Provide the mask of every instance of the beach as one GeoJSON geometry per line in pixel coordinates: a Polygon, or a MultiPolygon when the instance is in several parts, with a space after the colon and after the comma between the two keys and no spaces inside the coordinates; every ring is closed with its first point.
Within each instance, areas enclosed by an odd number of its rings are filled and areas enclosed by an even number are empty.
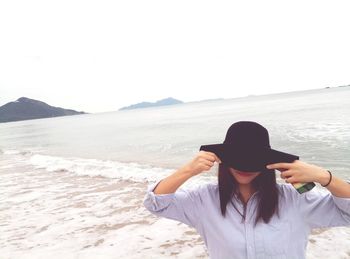
{"type": "MultiPolygon", "coordinates": [[[[49,173],[43,168],[37,168],[19,159],[29,155],[17,154],[1,156],[18,156],[17,166],[8,166],[5,159],[1,160],[0,187],[3,191],[1,206],[1,226],[0,249],[2,258],[100,258],[209,258],[202,239],[195,230],[179,222],[153,216],[143,206],[142,202],[148,183],[137,182],[130,180],[113,179],[101,176],[76,175],[63,169],[55,169],[49,173]]],[[[315,229],[309,237],[307,258],[348,258],[350,254],[349,244],[350,228],[340,227],[329,229],[315,229]],[[337,254],[333,254],[336,248],[337,254]]]]}
{"type": "MultiPolygon", "coordinates": [[[[199,145],[222,142],[228,125],[237,120],[247,119],[258,121],[270,130],[272,148],[300,155],[301,159],[330,169],[334,175],[344,179],[350,179],[350,161],[348,156],[350,149],[350,107],[349,103],[350,91],[345,89],[330,89],[291,94],[286,94],[196,103],[171,107],[146,109],[146,110],[83,115],[0,124],[0,234],[0,259],[46,258],[95,258],[209,258],[203,241],[195,230],[179,222],[155,216],[145,209],[142,202],[149,184],[167,176],[192,158],[199,150],[199,145]],[[280,113],[273,113],[277,106],[280,113]]],[[[337,227],[329,229],[315,229],[309,237],[306,255],[308,259],[321,258],[350,258],[350,227],[337,227]]],[[[190,188],[216,181],[217,166],[213,166],[212,170],[192,178],[181,187],[190,188]]],[[[318,185],[319,191],[327,191],[318,185]]]]}
{"type": "MultiPolygon", "coordinates": [[[[49,173],[42,169],[35,169],[18,158],[16,166],[11,167],[6,164],[6,160],[2,159],[0,164],[1,172],[0,176],[1,180],[0,188],[3,190],[1,206],[1,231],[0,244],[1,258],[142,258],[156,258],[174,256],[193,258],[206,258],[202,240],[194,230],[181,223],[156,218],[143,208],[142,200],[145,193],[146,184],[127,180],[112,179],[100,176],[93,177],[84,175],[78,176],[63,170],[56,170],[49,173]]],[[[20,157],[26,155],[16,154],[20,157]]]]}

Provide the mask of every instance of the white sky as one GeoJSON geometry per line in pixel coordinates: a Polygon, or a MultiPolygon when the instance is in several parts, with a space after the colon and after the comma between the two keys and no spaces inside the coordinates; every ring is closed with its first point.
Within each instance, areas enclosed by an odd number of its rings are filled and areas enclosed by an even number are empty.
{"type": "Polygon", "coordinates": [[[249,1],[199,1],[183,0],[169,1],[165,0],[83,1],[68,0],[52,1],[32,1],[0,0],[0,105],[24,96],[46,102],[51,105],[91,112],[114,111],[124,106],[143,101],[155,101],[169,96],[185,101],[191,101],[214,98],[228,98],[256,94],[261,94],[346,85],[350,83],[350,28],[349,1],[304,1],[259,0],[249,1]]]}

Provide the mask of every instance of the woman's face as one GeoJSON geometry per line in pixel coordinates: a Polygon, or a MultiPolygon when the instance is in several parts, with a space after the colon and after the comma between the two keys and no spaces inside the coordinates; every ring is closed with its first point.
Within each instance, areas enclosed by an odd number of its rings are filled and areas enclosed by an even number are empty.
{"type": "Polygon", "coordinates": [[[239,184],[249,184],[261,173],[259,172],[245,172],[237,170],[231,167],[229,169],[230,172],[239,184]]]}

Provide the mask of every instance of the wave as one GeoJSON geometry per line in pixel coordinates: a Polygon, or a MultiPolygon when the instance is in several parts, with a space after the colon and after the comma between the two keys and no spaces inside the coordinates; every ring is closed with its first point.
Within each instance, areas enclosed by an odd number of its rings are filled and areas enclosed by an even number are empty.
{"type": "Polygon", "coordinates": [[[114,178],[125,180],[130,180],[136,182],[154,181],[160,177],[163,177],[170,174],[172,170],[135,163],[126,163],[114,161],[93,159],[73,158],[67,158],[45,155],[36,154],[31,156],[28,162],[36,168],[39,169],[44,169],[50,172],[55,172],[60,171],[73,173],[78,175],[82,175],[94,177],[101,176],[101,177],[114,178]]]}
{"type": "Polygon", "coordinates": [[[23,150],[19,151],[21,150],[10,149],[6,149],[4,150],[0,149],[0,154],[9,155],[24,155],[33,154],[33,152],[28,150],[23,150]]]}
{"type": "MultiPolygon", "coordinates": [[[[104,177],[113,179],[117,179],[135,182],[154,182],[168,176],[176,170],[175,168],[171,169],[146,164],[142,164],[135,162],[128,162],[130,163],[109,160],[91,159],[75,157],[64,157],[40,154],[32,150],[5,150],[4,154],[9,155],[8,163],[12,160],[16,165],[19,161],[23,162],[37,170],[44,170],[48,172],[55,172],[70,173],[81,176],[100,177],[104,177]]],[[[206,174],[194,177],[191,181],[186,181],[182,186],[190,188],[206,183],[216,181],[215,174],[206,174]]],[[[211,170],[214,172],[215,168],[211,170]]]]}
{"type": "MultiPolygon", "coordinates": [[[[131,162],[132,163],[127,163],[115,161],[94,159],[74,158],[67,158],[45,155],[36,154],[31,156],[28,162],[37,169],[43,169],[50,172],[66,172],[73,173],[77,175],[95,177],[102,177],[125,180],[135,182],[153,182],[166,177],[172,173],[177,169],[169,169],[131,162]]],[[[183,185],[190,188],[205,183],[212,182],[213,177],[195,177],[193,181],[188,181],[183,185]]]]}

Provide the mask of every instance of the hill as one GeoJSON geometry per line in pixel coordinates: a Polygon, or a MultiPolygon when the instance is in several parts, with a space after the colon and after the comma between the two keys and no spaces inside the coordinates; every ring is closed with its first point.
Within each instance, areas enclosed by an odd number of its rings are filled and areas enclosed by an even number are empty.
{"type": "Polygon", "coordinates": [[[33,119],[55,117],[81,114],[85,114],[85,112],[79,112],[74,110],[51,106],[41,101],[31,99],[24,97],[22,97],[13,102],[10,102],[0,107],[0,122],[7,122],[33,119]]]}
{"type": "Polygon", "coordinates": [[[120,108],[119,110],[126,110],[142,108],[155,107],[160,106],[173,105],[183,103],[183,102],[170,97],[160,100],[159,100],[153,103],[151,102],[143,102],[120,108]]]}

